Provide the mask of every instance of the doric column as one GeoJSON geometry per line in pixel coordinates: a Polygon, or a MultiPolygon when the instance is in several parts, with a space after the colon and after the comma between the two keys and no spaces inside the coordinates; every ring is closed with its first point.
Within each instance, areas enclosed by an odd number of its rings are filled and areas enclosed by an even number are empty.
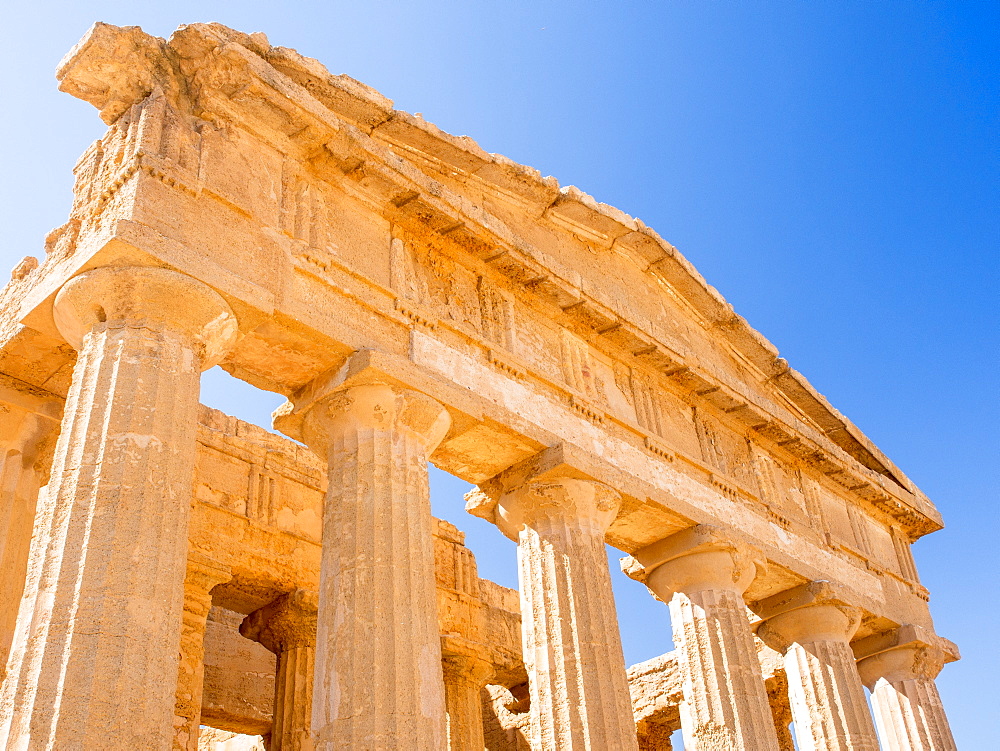
{"type": "Polygon", "coordinates": [[[661,540],[623,560],[623,571],[645,583],[656,597],[669,605],[674,640],[683,681],[682,688],[681,723],[686,749],[724,749],[736,751],[777,751],[778,745],[760,665],[742,597],[763,564],[748,547],[738,544],[714,526],[699,525],[661,540]]]}
{"type": "Polygon", "coordinates": [[[31,394],[26,384],[24,392],[0,382],[0,682],[4,677],[28,570],[29,555],[39,490],[47,473],[47,463],[51,458],[51,436],[58,425],[60,406],[54,397],[44,398],[31,394]]]}
{"type": "Polygon", "coordinates": [[[758,636],[769,646],[783,654],[796,739],[799,748],[835,751],[878,751],[879,746],[850,643],[860,623],[860,611],[844,602],[826,582],[813,582],[756,603],[754,608],[764,621],[758,630],[758,636]]]}
{"type": "Polygon", "coordinates": [[[231,573],[197,553],[190,553],[188,559],[185,579],[180,652],[180,662],[178,672],[174,724],[175,729],[173,747],[174,751],[198,751],[198,743],[204,684],[204,637],[208,615],[212,605],[212,588],[231,579],[231,573]]]}
{"type": "Polygon", "coordinates": [[[47,493],[46,530],[37,538],[47,545],[41,554],[32,614],[18,621],[26,632],[17,675],[8,676],[0,706],[0,746],[8,748],[167,749],[171,747],[194,459],[200,372],[219,361],[235,340],[236,323],[231,309],[217,293],[191,277],[162,269],[105,266],[68,281],[54,301],[54,317],[61,333],[78,351],[47,493]]]}
{"type": "Polygon", "coordinates": [[[492,517],[505,534],[518,542],[523,654],[529,677],[533,742],[543,749],[594,749],[635,751],[638,747],[605,546],[604,534],[614,519],[621,501],[618,492],[563,465],[541,472],[534,472],[522,478],[495,482],[505,486],[498,494],[495,489],[470,495],[467,509],[478,515],[492,517]],[[493,494],[498,496],[498,504],[485,500],[493,494]]]}
{"type": "Polygon", "coordinates": [[[450,427],[450,416],[441,404],[420,392],[376,382],[337,386],[325,391],[314,389],[274,422],[280,429],[301,435],[306,444],[328,459],[330,481],[324,505],[323,538],[315,678],[314,738],[317,750],[350,749],[437,751],[446,747],[445,705],[436,606],[434,558],[427,464],[429,456],[450,427]]]}
{"type": "MultiPolygon", "coordinates": [[[[870,690],[875,719],[884,748],[888,751],[953,751],[957,748],[934,680],[945,662],[957,659],[953,645],[914,626],[904,626],[890,635],[892,643],[876,645],[880,650],[857,662],[861,679],[870,690]],[[942,643],[953,648],[944,650],[942,643]]],[[[880,635],[862,641],[871,642],[879,640],[880,635]]]]}
{"type": "Polygon", "coordinates": [[[467,643],[460,637],[450,635],[442,638],[443,659],[442,663],[447,715],[448,747],[451,751],[479,751],[485,747],[481,692],[493,672],[493,665],[481,656],[483,645],[476,643],[467,643]]]}
{"type": "Polygon", "coordinates": [[[312,751],[313,745],[311,730],[313,686],[318,604],[318,593],[306,590],[296,590],[247,616],[240,627],[240,633],[245,637],[259,642],[277,656],[274,709],[269,751],[312,751]]]}

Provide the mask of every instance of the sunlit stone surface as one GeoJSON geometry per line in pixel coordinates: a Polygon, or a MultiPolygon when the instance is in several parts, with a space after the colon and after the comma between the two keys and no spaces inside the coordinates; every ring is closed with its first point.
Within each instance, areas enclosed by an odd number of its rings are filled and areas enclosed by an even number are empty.
{"type": "Polygon", "coordinates": [[[192,24],[161,40],[133,27],[96,24],[58,66],[59,88],[94,105],[109,130],[75,165],[74,203],[68,221],[45,238],[44,261],[25,257],[0,295],[0,747],[14,750],[318,749],[523,751],[527,749],[666,749],[679,728],[689,749],[788,749],[792,716],[800,749],[877,749],[920,749],[955,748],[933,678],[959,652],[936,633],[909,545],[943,526],[936,508],[902,472],[731,308],[676,249],[636,218],[402,111],[377,92],[285,47],[214,24],[192,24]],[[467,508],[518,542],[520,593],[481,579],[460,530],[429,513],[427,462],[472,484],[467,508]],[[665,603],[661,622],[629,625],[662,633],[664,655],[626,670],[605,551],[608,544],[624,553],[626,570],[665,603]],[[271,433],[198,405],[200,371],[216,364],[253,386],[285,396],[271,433]],[[872,688],[873,720],[862,685],[872,688]]]}

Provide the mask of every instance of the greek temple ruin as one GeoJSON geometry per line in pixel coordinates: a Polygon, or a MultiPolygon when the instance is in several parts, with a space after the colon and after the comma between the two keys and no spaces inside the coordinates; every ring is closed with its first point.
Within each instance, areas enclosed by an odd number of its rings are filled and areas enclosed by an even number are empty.
{"type": "Polygon", "coordinates": [[[182,26],[166,41],[133,27],[95,24],[58,66],[59,89],[94,105],[109,128],[77,161],[71,216],[46,238],[44,261],[25,257],[0,295],[0,519],[0,748],[21,751],[236,749],[226,738],[258,735],[270,751],[378,751],[663,751],[679,728],[687,751],[944,751],[955,747],[934,678],[959,650],[936,632],[909,546],[943,524],[930,500],[725,301],[674,247],[637,219],[402,111],[377,92],[285,47],[213,23],[182,26]],[[482,579],[460,530],[430,513],[428,463],[474,485],[465,507],[517,543],[518,591],[482,579]],[[623,571],[662,604],[662,619],[641,626],[662,639],[662,657],[626,667],[605,545],[621,550],[623,571]],[[216,365],[253,387],[286,396],[270,432],[199,404],[200,373],[216,365]]]}

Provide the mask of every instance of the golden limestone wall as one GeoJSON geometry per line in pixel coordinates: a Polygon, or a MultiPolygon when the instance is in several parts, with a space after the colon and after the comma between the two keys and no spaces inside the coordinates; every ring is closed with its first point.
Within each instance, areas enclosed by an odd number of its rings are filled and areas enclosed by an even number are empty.
{"type": "Polygon", "coordinates": [[[26,257],[0,294],[0,500],[3,517],[0,645],[8,656],[0,699],[0,747],[196,749],[200,717],[265,730],[265,696],[250,674],[273,676],[271,747],[334,749],[655,748],[675,722],[642,715],[636,736],[634,688],[623,662],[604,544],[623,551],[623,569],[658,598],[670,616],[681,699],[677,718],[690,748],[787,749],[787,718],[793,717],[799,748],[874,749],[880,741],[890,748],[953,748],[933,677],[958,651],[937,634],[910,552],[912,541],[943,526],[937,509],[876,446],[832,406],[663,239],[637,219],[404,112],[373,90],[290,50],[216,24],[185,25],[165,40],[133,28],[96,24],[59,65],[60,89],[95,105],[109,130],[77,161],[71,216],[46,238],[44,262],[26,257]],[[466,507],[518,543],[519,598],[481,581],[456,531],[430,516],[428,461],[475,485],[466,507]],[[198,373],[217,364],[244,382],[286,396],[273,425],[297,445],[211,412],[198,422],[198,373]],[[784,678],[762,666],[761,654],[780,660],[784,678]],[[479,690],[490,680],[483,720],[479,690]],[[231,672],[234,659],[259,668],[231,672]]]}

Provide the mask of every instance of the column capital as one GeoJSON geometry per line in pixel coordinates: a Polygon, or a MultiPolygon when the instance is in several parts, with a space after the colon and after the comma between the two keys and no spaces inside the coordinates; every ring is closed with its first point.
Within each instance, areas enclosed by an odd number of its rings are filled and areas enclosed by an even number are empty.
{"type": "Polygon", "coordinates": [[[563,476],[536,478],[502,496],[497,506],[497,523],[507,536],[516,539],[523,526],[535,527],[544,519],[570,518],[593,527],[603,534],[614,520],[621,502],[621,495],[612,488],[594,480],[563,476]]]}
{"type": "Polygon", "coordinates": [[[622,559],[621,566],[624,573],[630,577],[646,584],[658,599],[668,603],[677,591],[689,594],[696,591],[711,590],[733,591],[742,596],[756,577],[766,570],[766,560],[761,552],[735,535],[717,526],[702,524],[684,530],[649,545],[622,559]]]}
{"type": "Polygon", "coordinates": [[[622,493],[595,476],[595,472],[582,459],[582,454],[572,446],[562,443],[544,450],[486,482],[466,495],[466,510],[497,525],[506,536],[515,541],[524,526],[532,527],[544,519],[569,518],[588,525],[603,534],[614,520],[622,502],[622,493]]]}
{"type": "Polygon", "coordinates": [[[906,680],[934,680],[946,662],[946,655],[944,651],[935,647],[914,643],[895,648],[864,659],[858,662],[858,669],[862,682],[872,691],[880,679],[884,679],[891,683],[906,680]]]}
{"type": "Polygon", "coordinates": [[[765,644],[782,653],[793,643],[806,643],[818,641],[849,642],[860,626],[862,610],[848,602],[841,588],[825,581],[814,581],[796,587],[752,604],[751,608],[762,620],[757,626],[757,635],[765,644]]]}
{"type": "Polygon", "coordinates": [[[480,422],[483,417],[473,398],[464,390],[444,382],[406,358],[377,350],[365,349],[350,355],[339,365],[321,374],[304,386],[273,413],[273,424],[276,429],[326,455],[328,451],[329,433],[339,425],[352,424],[380,428],[389,426],[388,418],[401,420],[398,424],[425,434],[429,453],[450,433],[458,434],[480,422]],[[386,404],[377,406],[371,399],[378,391],[369,387],[378,387],[385,402],[398,402],[395,408],[387,410],[386,404]],[[352,400],[347,394],[354,394],[356,401],[352,410],[347,407],[352,400]],[[389,399],[389,393],[395,394],[400,399],[389,399]],[[374,412],[364,409],[366,402],[374,412]]]}
{"type": "Polygon", "coordinates": [[[308,590],[298,589],[249,614],[241,624],[239,631],[245,637],[260,643],[273,653],[278,654],[299,647],[314,647],[316,643],[317,615],[318,611],[318,593],[308,590]]]}
{"type": "Polygon", "coordinates": [[[913,624],[906,624],[896,629],[867,637],[852,645],[862,680],[870,690],[883,677],[891,683],[902,680],[933,680],[946,663],[961,659],[956,645],[926,629],[913,624]]]}
{"type": "Polygon", "coordinates": [[[87,271],[64,284],[54,300],[53,315],[58,331],[78,351],[86,334],[97,326],[157,329],[177,332],[191,339],[201,360],[200,369],[205,370],[220,362],[228,353],[236,341],[238,330],[236,317],[228,303],[214,289],[194,278],[162,267],[108,266],[87,271]]]}

